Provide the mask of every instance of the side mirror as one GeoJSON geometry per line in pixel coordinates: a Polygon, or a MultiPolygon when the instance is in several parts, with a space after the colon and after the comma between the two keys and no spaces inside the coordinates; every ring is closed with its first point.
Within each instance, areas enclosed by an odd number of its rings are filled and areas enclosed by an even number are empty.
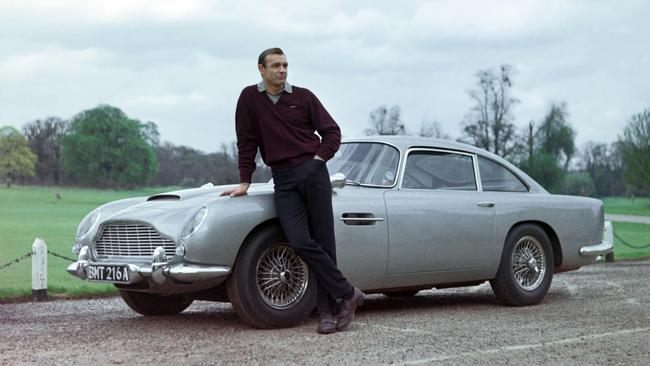
{"type": "Polygon", "coordinates": [[[331,175],[330,178],[332,188],[341,188],[345,187],[346,183],[346,178],[344,174],[339,172],[338,173],[331,175]]]}

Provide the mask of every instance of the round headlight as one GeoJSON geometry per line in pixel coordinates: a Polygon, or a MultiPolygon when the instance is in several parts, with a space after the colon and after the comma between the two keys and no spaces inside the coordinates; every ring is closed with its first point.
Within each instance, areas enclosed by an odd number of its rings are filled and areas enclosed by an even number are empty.
{"type": "Polygon", "coordinates": [[[81,222],[78,228],[76,236],[77,240],[81,240],[87,236],[98,223],[101,216],[101,212],[98,208],[87,215],[81,222]]]}
{"type": "Polygon", "coordinates": [[[205,220],[207,216],[208,211],[208,207],[204,205],[187,220],[184,225],[182,230],[181,237],[182,241],[187,239],[198,230],[205,220]]]}

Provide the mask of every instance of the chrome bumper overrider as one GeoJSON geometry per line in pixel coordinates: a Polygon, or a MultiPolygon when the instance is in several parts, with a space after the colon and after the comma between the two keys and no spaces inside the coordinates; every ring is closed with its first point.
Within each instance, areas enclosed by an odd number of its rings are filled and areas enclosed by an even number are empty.
{"type": "Polygon", "coordinates": [[[127,266],[129,273],[129,282],[120,282],[130,284],[139,282],[145,279],[152,280],[157,284],[163,284],[166,280],[170,279],[177,282],[186,283],[191,283],[215,279],[229,275],[231,271],[230,267],[226,266],[216,266],[181,263],[169,264],[161,260],[161,256],[155,250],[153,257],[154,261],[150,267],[141,266],[133,264],[121,263],[97,262],[92,262],[88,260],[89,256],[87,247],[83,247],[79,254],[79,260],[71,264],[67,268],[67,272],[84,280],[87,280],[87,267],[92,264],[101,265],[109,265],[114,264],[127,266]]]}
{"type": "Polygon", "coordinates": [[[606,241],[602,241],[601,243],[593,245],[581,247],[580,250],[580,254],[583,256],[597,256],[607,254],[613,252],[613,244],[606,241]]]}

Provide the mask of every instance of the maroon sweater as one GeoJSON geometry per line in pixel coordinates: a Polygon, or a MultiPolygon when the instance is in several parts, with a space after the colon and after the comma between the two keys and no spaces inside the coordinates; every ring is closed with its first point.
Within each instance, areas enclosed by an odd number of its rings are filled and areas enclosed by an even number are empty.
{"type": "Polygon", "coordinates": [[[241,182],[251,182],[251,176],[256,167],[255,158],[258,148],[265,163],[273,169],[291,167],[313,158],[316,154],[327,161],[335,154],[339,147],[341,138],[340,128],[326,110],[314,94],[305,88],[292,86],[292,93],[284,92],[278,102],[274,105],[265,92],[258,91],[256,84],[243,89],[238,101],[235,114],[240,177],[241,182]],[[322,137],[322,141],[314,132],[316,131],[322,137]]]}

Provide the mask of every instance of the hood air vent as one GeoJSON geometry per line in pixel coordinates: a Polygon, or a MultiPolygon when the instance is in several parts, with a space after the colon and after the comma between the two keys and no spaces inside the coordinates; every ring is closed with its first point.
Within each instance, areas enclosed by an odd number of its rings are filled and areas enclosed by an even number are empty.
{"type": "Polygon", "coordinates": [[[155,195],[148,198],[147,201],[159,201],[163,200],[172,201],[176,201],[180,200],[180,196],[179,195],[167,194],[163,194],[159,195],[155,195]]]}

